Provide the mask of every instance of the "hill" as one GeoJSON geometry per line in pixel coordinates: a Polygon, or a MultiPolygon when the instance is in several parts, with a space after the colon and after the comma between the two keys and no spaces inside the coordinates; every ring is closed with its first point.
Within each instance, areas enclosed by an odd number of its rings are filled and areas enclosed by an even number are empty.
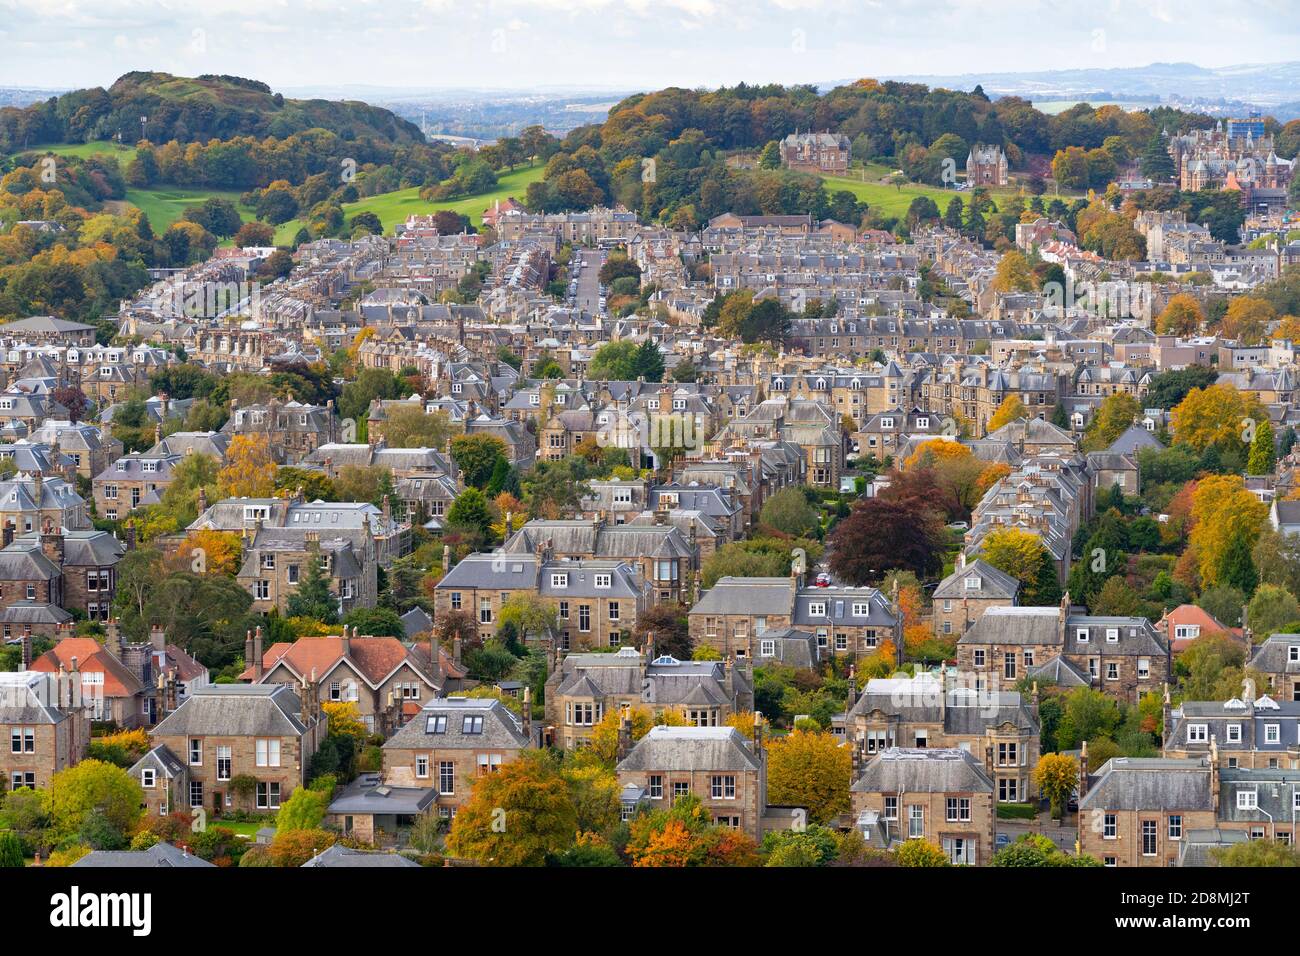
{"type": "Polygon", "coordinates": [[[144,137],[157,144],[174,139],[183,143],[225,139],[241,135],[282,138],[313,128],[327,129],[345,140],[371,140],[394,144],[423,143],[420,128],[387,110],[356,101],[286,98],[263,83],[238,77],[207,75],[190,78],[155,72],[133,72],[121,77],[109,88],[80,89],[21,109],[10,107],[0,108],[0,152],[10,152],[41,144],[78,143],[118,139],[131,144],[142,138],[141,116],[147,118],[143,126],[144,137]]]}

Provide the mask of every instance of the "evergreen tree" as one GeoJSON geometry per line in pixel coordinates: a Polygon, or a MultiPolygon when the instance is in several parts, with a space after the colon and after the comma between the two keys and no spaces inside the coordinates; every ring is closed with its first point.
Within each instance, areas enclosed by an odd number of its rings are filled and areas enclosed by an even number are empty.
{"type": "Polygon", "coordinates": [[[1037,575],[1031,587],[1027,589],[1026,596],[1023,603],[1027,606],[1049,607],[1059,605],[1063,595],[1055,561],[1050,553],[1044,548],[1037,575]]]}
{"type": "Polygon", "coordinates": [[[1270,474],[1273,470],[1276,460],[1273,429],[1269,420],[1266,419],[1257,423],[1255,434],[1251,444],[1247,466],[1248,474],[1257,476],[1270,474]]]}
{"type": "MultiPolygon", "coordinates": [[[[1293,427],[1289,425],[1282,436],[1280,453],[1284,457],[1290,453],[1296,442],[1297,436],[1293,427]]],[[[1300,181],[1300,176],[1296,178],[1300,181]]]]}
{"type": "Polygon", "coordinates": [[[943,219],[944,225],[953,230],[960,232],[963,226],[964,210],[964,204],[960,196],[954,196],[948,204],[943,219]]]}
{"type": "Polygon", "coordinates": [[[642,377],[647,382],[661,382],[664,374],[664,364],[662,354],[656,344],[648,337],[645,342],[638,348],[633,360],[637,376],[642,377]]]}
{"type": "Polygon", "coordinates": [[[1054,408],[1051,419],[1051,423],[1059,428],[1067,431],[1071,428],[1063,403],[1058,402],[1054,408]]]}
{"type": "Polygon", "coordinates": [[[330,590],[328,581],[324,574],[322,562],[318,552],[309,561],[296,590],[289,598],[286,604],[286,616],[311,618],[326,624],[337,624],[337,601],[330,590]]]}
{"type": "Polygon", "coordinates": [[[1156,134],[1148,144],[1143,153],[1140,160],[1141,169],[1143,174],[1157,184],[1167,183],[1175,177],[1176,171],[1163,138],[1160,134],[1156,134]]]}
{"type": "Polygon", "coordinates": [[[492,519],[486,498],[482,491],[471,486],[465,489],[453,502],[447,513],[447,519],[450,525],[479,531],[486,537],[490,535],[492,519]]]}
{"type": "Polygon", "coordinates": [[[1258,584],[1258,574],[1254,564],[1249,543],[1245,535],[1237,534],[1224,555],[1220,578],[1220,584],[1236,588],[1249,598],[1258,584]]]}
{"type": "Polygon", "coordinates": [[[519,482],[517,473],[504,456],[498,456],[485,490],[488,497],[495,497],[504,491],[508,492],[516,497],[521,497],[519,482]]]}

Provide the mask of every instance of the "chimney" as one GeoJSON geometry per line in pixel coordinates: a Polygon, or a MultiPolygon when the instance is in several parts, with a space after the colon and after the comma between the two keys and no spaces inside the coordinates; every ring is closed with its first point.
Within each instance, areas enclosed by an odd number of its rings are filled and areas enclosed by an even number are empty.
{"type": "Polygon", "coordinates": [[[106,635],[104,644],[105,648],[109,653],[120,661],[123,655],[123,646],[124,642],[120,632],[119,624],[117,618],[111,618],[106,625],[106,635]]]}
{"type": "Polygon", "coordinates": [[[763,717],[760,711],[755,710],[753,715],[754,719],[752,743],[753,751],[761,760],[763,756],[763,717]]]}
{"type": "Polygon", "coordinates": [[[632,747],[632,726],[630,717],[625,714],[620,718],[617,741],[616,763],[622,761],[628,754],[632,747]]]}
{"type": "Polygon", "coordinates": [[[42,508],[43,487],[44,480],[41,473],[37,472],[34,476],[33,481],[33,497],[38,511],[42,508]]]}
{"type": "Polygon", "coordinates": [[[992,743],[985,746],[985,770],[990,779],[996,779],[996,775],[994,759],[994,749],[992,743]]]}
{"type": "MultiPolygon", "coordinates": [[[[311,686],[305,678],[301,680],[300,691],[300,718],[302,723],[306,726],[310,725],[312,716],[310,700],[311,696],[311,686]]],[[[311,678],[313,685],[315,678],[315,669],[313,668],[311,674],[311,678]]]]}
{"type": "Polygon", "coordinates": [[[60,525],[56,525],[48,516],[44,519],[40,539],[42,552],[58,569],[63,567],[65,549],[63,531],[60,525]]]}
{"type": "Polygon", "coordinates": [[[532,698],[531,687],[525,686],[523,690],[522,705],[521,709],[523,733],[531,744],[533,736],[532,729],[532,698]]]}
{"type": "Polygon", "coordinates": [[[263,647],[262,630],[260,624],[254,629],[253,644],[253,659],[252,664],[254,671],[254,682],[257,683],[261,681],[263,676],[263,647]]]}
{"type": "Polygon", "coordinates": [[[165,654],[166,650],[166,645],[165,632],[162,626],[157,624],[152,624],[150,630],[150,643],[154,652],[165,654]]]}
{"type": "Polygon", "coordinates": [[[348,625],[344,624],[342,627],[341,646],[341,654],[344,656],[349,656],[351,651],[351,638],[348,625]]]}
{"type": "Polygon", "coordinates": [[[451,549],[449,545],[444,545],[443,549],[442,568],[444,575],[448,573],[451,569],[451,549]]]}
{"type": "Polygon", "coordinates": [[[128,521],[125,528],[125,543],[127,551],[135,550],[136,546],[136,529],[133,521],[128,521]]]}
{"type": "Polygon", "coordinates": [[[512,533],[513,521],[513,512],[508,510],[505,515],[504,524],[504,535],[503,542],[509,539],[512,533]]]}
{"type": "Polygon", "coordinates": [[[0,537],[3,547],[7,547],[13,543],[15,532],[14,526],[6,523],[0,533],[0,537]]]}
{"type": "Polygon", "coordinates": [[[26,671],[30,671],[32,662],[32,638],[29,633],[25,633],[20,640],[21,650],[21,670],[26,671]]]}
{"type": "MultiPolygon", "coordinates": [[[[856,675],[856,670],[855,665],[850,664],[848,676],[848,685],[846,705],[846,717],[851,713],[856,703],[857,696],[856,675]]],[[[846,733],[850,733],[851,729],[846,726],[846,733]]]]}
{"type": "Polygon", "coordinates": [[[1210,741],[1209,768],[1210,772],[1210,786],[1212,807],[1217,817],[1220,805],[1220,788],[1219,755],[1216,736],[1211,734],[1210,741]]]}
{"type": "Polygon", "coordinates": [[[201,485],[198,492],[197,505],[197,510],[200,517],[208,508],[208,502],[205,488],[201,485]]]}
{"type": "Polygon", "coordinates": [[[462,656],[462,637],[458,634],[454,636],[452,644],[452,659],[455,664],[460,665],[462,656]]]}
{"type": "Polygon", "coordinates": [[[1080,801],[1085,796],[1088,791],[1089,785],[1089,774],[1087,741],[1082,741],[1079,765],[1079,782],[1078,789],[1080,801]]]}
{"type": "Polygon", "coordinates": [[[252,634],[252,629],[246,630],[246,638],[244,646],[244,658],[246,669],[253,668],[254,656],[252,634]]]}

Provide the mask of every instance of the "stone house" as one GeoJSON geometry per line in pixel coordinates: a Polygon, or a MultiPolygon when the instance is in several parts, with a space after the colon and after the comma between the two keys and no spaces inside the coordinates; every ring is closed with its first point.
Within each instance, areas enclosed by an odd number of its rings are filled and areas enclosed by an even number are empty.
{"type": "Polygon", "coordinates": [[[22,670],[0,673],[0,731],[8,740],[8,746],[0,747],[0,784],[10,791],[25,787],[35,789],[47,789],[54,774],[77,763],[84,757],[90,738],[90,716],[82,705],[80,680],[78,673],[56,674],[22,670]]]}
{"type": "Polygon", "coordinates": [[[933,596],[933,622],[935,635],[941,639],[954,635],[963,635],[990,607],[1011,607],[1017,604],[1020,587],[1019,580],[980,559],[966,563],[963,555],[959,555],[956,569],[936,587],[933,596]]]}
{"type": "Polygon", "coordinates": [[[959,748],[929,749],[890,748],[874,757],[850,787],[854,823],[872,848],[891,849],[910,839],[923,839],[942,849],[952,865],[987,865],[994,854],[996,823],[993,782],[978,758],[959,748]]]}

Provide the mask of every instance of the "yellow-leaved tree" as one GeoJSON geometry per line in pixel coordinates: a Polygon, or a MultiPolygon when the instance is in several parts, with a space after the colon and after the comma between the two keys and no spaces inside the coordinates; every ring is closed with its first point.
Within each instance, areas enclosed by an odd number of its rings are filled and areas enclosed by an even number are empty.
{"type": "Polygon", "coordinates": [[[1046,754],[1041,756],[1033,772],[1033,779],[1041,794],[1049,800],[1052,816],[1060,820],[1068,798],[1079,781],[1079,763],[1072,757],[1060,754],[1046,754]]]}
{"type": "Polygon", "coordinates": [[[218,472],[218,486],[221,494],[227,497],[273,497],[277,466],[274,460],[269,437],[265,435],[235,435],[229,446],[225,466],[218,472]]]}
{"type": "Polygon", "coordinates": [[[1018,395],[1010,394],[1004,399],[988,422],[986,432],[993,432],[1017,420],[1029,417],[1029,412],[1018,395]]]}
{"type": "Polygon", "coordinates": [[[1216,383],[1204,389],[1193,388],[1171,412],[1171,428],[1176,441],[1201,452],[1212,446],[1222,449],[1244,447],[1247,433],[1253,438],[1253,429],[1245,425],[1246,419],[1264,421],[1269,416],[1253,395],[1244,394],[1228,383],[1216,383]]]}
{"type": "Polygon", "coordinates": [[[768,798],[773,805],[805,807],[810,821],[823,824],[849,809],[849,791],[851,772],[851,751],[831,734],[797,730],[786,736],[772,739],[767,746],[768,760],[768,798]]]}
{"type": "Polygon", "coordinates": [[[1193,495],[1192,510],[1193,527],[1189,537],[1189,546],[1197,554],[1199,572],[1203,588],[1225,583],[1250,591],[1243,576],[1252,575],[1251,553],[1267,519],[1268,508],[1248,489],[1240,475],[1210,475],[1200,480],[1193,495]]]}
{"type": "Polygon", "coordinates": [[[222,574],[233,577],[238,574],[242,552],[239,534],[211,529],[198,529],[188,534],[177,550],[174,563],[183,569],[198,574],[222,574]]]}
{"type": "Polygon", "coordinates": [[[1189,336],[1197,334],[1204,322],[1204,313],[1198,300],[1189,294],[1183,293],[1172,297],[1156,321],[1157,331],[1162,334],[1189,336]]]}
{"type": "Polygon", "coordinates": [[[981,557],[987,563],[1015,577],[1023,583],[1028,584],[1036,579],[1042,565],[1044,546],[1039,536],[1019,528],[1010,527],[993,530],[985,536],[981,557]]]}

